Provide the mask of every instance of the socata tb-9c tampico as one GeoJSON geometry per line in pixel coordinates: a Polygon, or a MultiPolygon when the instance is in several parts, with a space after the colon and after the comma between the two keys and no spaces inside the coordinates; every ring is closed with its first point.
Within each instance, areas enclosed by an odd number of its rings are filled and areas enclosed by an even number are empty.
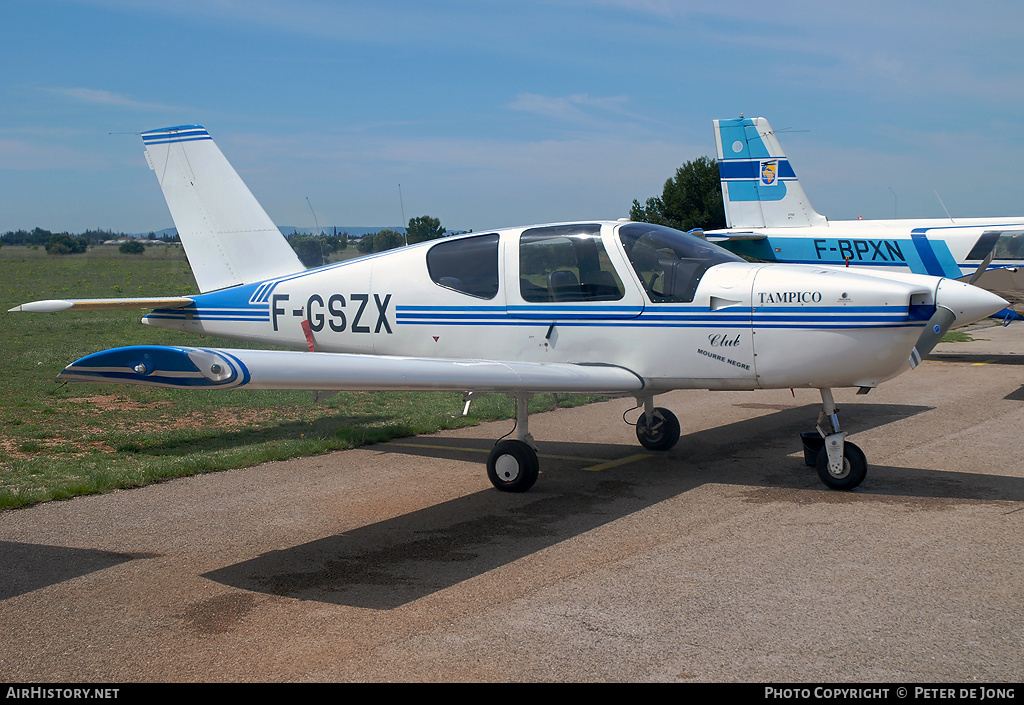
{"type": "Polygon", "coordinates": [[[852,386],[865,391],[915,366],[949,327],[986,317],[1006,305],[999,296],[951,279],[906,274],[870,273],[818,266],[749,263],[698,237],[656,225],[623,221],[592,221],[520,227],[445,238],[305,271],[283,236],[201,126],[182,126],[143,133],[147,157],[158,178],[202,294],[161,299],[58,300],[27,303],[13,310],[47,311],[134,306],[155,309],[142,319],[148,325],[267,344],[296,350],[251,350],[164,346],[131,346],[94,353],[65,367],[60,379],[208,389],[441,390],[506,393],[517,401],[516,439],[497,442],[487,461],[488,476],[499,490],[526,491],[537,479],[539,463],[528,425],[527,403],[532,394],[546,392],[631,394],[644,409],[635,425],[638,439],[647,449],[666,450],[677,442],[681,428],[673,413],[654,404],[655,395],[681,387],[726,390],[803,387],[819,388],[824,403],[816,426],[824,442],[816,462],[821,479],[832,488],[852,489],[866,476],[866,457],[840,430],[831,388],[852,386]]]}

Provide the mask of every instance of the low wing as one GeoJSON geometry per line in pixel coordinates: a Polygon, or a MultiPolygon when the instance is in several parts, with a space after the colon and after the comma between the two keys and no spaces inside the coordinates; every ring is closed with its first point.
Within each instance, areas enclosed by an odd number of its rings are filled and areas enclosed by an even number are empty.
{"type": "Polygon", "coordinates": [[[105,310],[130,308],[163,309],[174,309],[186,307],[194,302],[191,298],[175,297],[156,297],[150,298],[92,299],[58,300],[45,300],[30,302],[11,308],[9,312],[23,311],[28,312],[55,312],[69,310],[105,310]]]}
{"type": "Polygon", "coordinates": [[[86,382],[111,382],[163,387],[210,388],[287,389],[333,391],[342,390],[429,390],[503,392],[615,393],[637,391],[644,387],[643,379],[625,367],[597,364],[544,363],[404,357],[352,354],[156,346],[132,346],[107,350],[87,356],[67,366],[57,377],[62,380],[86,382]]]}

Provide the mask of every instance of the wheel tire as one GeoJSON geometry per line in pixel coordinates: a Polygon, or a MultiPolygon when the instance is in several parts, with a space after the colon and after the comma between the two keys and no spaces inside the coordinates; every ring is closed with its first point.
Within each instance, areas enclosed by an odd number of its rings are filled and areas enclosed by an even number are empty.
{"type": "Polygon", "coordinates": [[[671,449],[678,441],[680,437],[680,425],[676,416],[668,409],[657,407],[653,412],[655,423],[650,430],[647,425],[646,414],[641,414],[636,423],[636,432],[637,438],[641,445],[650,450],[659,451],[665,451],[671,449]]]}
{"type": "Polygon", "coordinates": [[[817,472],[822,482],[831,489],[849,491],[860,485],[867,475],[867,467],[866,456],[858,446],[850,442],[845,442],[844,451],[843,473],[838,476],[832,474],[829,469],[827,449],[823,448],[818,452],[816,466],[817,472]]]}
{"type": "Polygon", "coordinates": [[[515,440],[497,442],[487,459],[487,476],[498,490],[510,492],[524,492],[531,488],[537,480],[539,472],[539,462],[536,452],[527,443],[515,440]]]}

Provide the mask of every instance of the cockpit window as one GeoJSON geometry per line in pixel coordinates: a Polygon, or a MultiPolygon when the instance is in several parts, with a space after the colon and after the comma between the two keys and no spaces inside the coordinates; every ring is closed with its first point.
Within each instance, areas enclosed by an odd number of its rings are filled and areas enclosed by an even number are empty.
{"type": "Polygon", "coordinates": [[[1003,232],[996,243],[994,250],[995,250],[994,259],[1008,259],[1017,260],[1024,259],[1024,232],[1016,231],[1018,232],[1003,232]]]}
{"type": "Polygon", "coordinates": [[[484,299],[491,299],[495,297],[499,289],[498,270],[498,249],[499,237],[496,233],[444,242],[430,248],[426,256],[427,267],[431,278],[438,285],[472,296],[484,299]]]}
{"type": "Polygon", "coordinates": [[[620,227],[619,236],[626,253],[636,273],[653,303],[672,302],[687,303],[692,302],[701,278],[710,267],[725,262],[743,262],[741,258],[700,238],[663,226],[645,223],[631,223],[620,227]]]}
{"type": "Polygon", "coordinates": [[[525,230],[520,239],[520,287],[523,300],[531,302],[559,302],[610,301],[623,299],[625,288],[610,261],[600,237],[600,224],[576,224],[564,226],[550,226],[525,230]]]}
{"type": "Polygon", "coordinates": [[[996,230],[984,232],[967,256],[965,260],[983,260],[991,253],[994,260],[1017,260],[1024,259],[1024,231],[1000,231],[996,230]]]}

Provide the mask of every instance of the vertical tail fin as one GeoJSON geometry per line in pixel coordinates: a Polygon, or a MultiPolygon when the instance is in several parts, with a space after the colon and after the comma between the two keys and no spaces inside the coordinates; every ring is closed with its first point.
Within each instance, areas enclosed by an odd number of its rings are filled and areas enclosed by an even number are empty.
{"type": "Polygon", "coordinates": [[[193,125],[158,129],[142,133],[149,165],[155,172],[200,290],[205,292],[302,271],[304,267],[281,233],[202,126],[193,125]]]}
{"type": "Polygon", "coordinates": [[[718,160],[727,223],[729,228],[796,227],[827,224],[827,219],[814,211],[767,120],[763,118],[742,118],[713,120],[718,160]]]}

